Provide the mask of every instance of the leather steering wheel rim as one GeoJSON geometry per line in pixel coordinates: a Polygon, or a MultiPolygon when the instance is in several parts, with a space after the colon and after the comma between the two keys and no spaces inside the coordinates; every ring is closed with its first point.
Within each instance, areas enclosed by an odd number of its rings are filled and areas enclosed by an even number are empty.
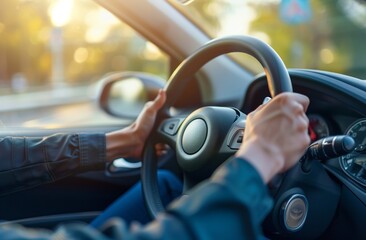
{"type": "MultiPolygon", "coordinates": [[[[180,93],[180,89],[184,88],[192,77],[200,68],[211,60],[221,55],[233,52],[239,52],[248,54],[258,60],[264,69],[267,79],[268,86],[271,96],[273,97],[283,92],[292,92],[292,86],[289,74],[282,60],[275,51],[275,50],[265,43],[258,39],[246,36],[230,36],[212,40],[200,48],[180,64],[171,76],[166,87],[167,99],[162,109],[159,113],[158,119],[169,116],[168,109],[172,107],[178,98],[180,93]]],[[[159,213],[165,210],[160,197],[157,181],[157,160],[155,154],[154,146],[156,135],[155,137],[153,131],[145,145],[144,155],[142,163],[141,174],[143,195],[148,212],[154,219],[159,213]]]]}

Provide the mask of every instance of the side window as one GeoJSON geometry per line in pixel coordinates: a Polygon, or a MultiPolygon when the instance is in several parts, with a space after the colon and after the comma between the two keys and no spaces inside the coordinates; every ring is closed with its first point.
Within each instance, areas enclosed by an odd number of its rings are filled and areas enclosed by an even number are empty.
{"type": "Polygon", "coordinates": [[[141,71],[157,75],[166,79],[168,72],[168,57],[154,45],[141,37],[131,28],[91,0],[55,0],[51,1],[37,0],[1,0],[0,5],[0,127],[39,127],[52,128],[82,125],[99,125],[111,120],[95,106],[97,82],[104,75],[119,71],[141,71]]]}

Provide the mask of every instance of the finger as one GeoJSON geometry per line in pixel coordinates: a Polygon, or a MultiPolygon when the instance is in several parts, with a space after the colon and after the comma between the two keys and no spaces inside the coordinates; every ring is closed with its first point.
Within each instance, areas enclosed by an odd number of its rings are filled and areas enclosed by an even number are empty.
{"type": "Polygon", "coordinates": [[[266,106],[268,104],[262,104],[260,105],[254,110],[248,114],[248,118],[252,118],[266,106]]]}
{"type": "Polygon", "coordinates": [[[255,111],[262,109],[264,105],[268,103],[272,98],[271,98],[267,96],[268,97],[263,98],[265,99],[263,100],[261,105],[259,105],[255,111]]]}
{"type": "Polygon", "coordinates": [[[170,147],[166,144],[160,143],[156,143],[158,144],[155,144],[155,150],[159,151],[160,150],[166,150],[170,147]]]}
{"type": "Polygon", "coordinates": [[[262,109],[263,109],[264,106],[266,106],[266,104],[262,104],[260,105],[253,111],[254,113],[260,111],[262,109]]]}
{"type": "Polygon", "coordinates": [[[160,157],[166,154],[168,149],[169,149],[169,146],[166,144],[161,143],[157,143],[156,145],[155,143],[155,151],[157,156],[160,157]]]}
{"type": "Polygon", "coordinates": [[[164,104],[166,100],[166,94],[165,90],[161,89],[160,89],[157,96],[154,100],[152,105],[154,105],[151,107],[157,110],[161,108],[164,104]]]}
{"type": "Polygon", "coordinates": [[[304,111],[306,112],[309,105],[310,101],[308,97],[304,95],[296,93],[291,93],[291,96],[292,100],[297,102],[302,105],[304,111]]]}
{"type": "Polygon", "coordinates": [[[157,96],[156,97],[153,101],[150,101],[145,104],[137,120],[138,122],[142,120],[141,119],[145,118],[149,116],[155,118],[155,115],[158,110],[164,105],[166,99],[166,95],[165,90],[160,89],[157,96]]]}
{"type": "Polygon", "coordinates": [[[297,140],[294,140],[294,144],[292,145],[291,146],[292,150],[299,155],[302,155],[297,157],[301,157],[308,147],[311,141],[309,136],[306,131],[302,131],[294,134],[293,135],[294,138],[292,138],[297,140]]]}
{"type": "Polygon", "coordinates": [[[268,104],[268,106],[274,107],[278,107],[277,104],[279,104],[282,106],[289,106],[289,104],[296,102],[297,102],[303,107],[304,111],[306,111],[308,107],[309,103],[309,98],[304,95],[296,93],[289,92],[285,92],[278,95],[274,98],[268,104]]]}
{"type": "Polygon", "coordinates": [[[300,103],[296,101],[291,101],[289,104],[290,110],[293,114],[297,116],[297,115],[301,115],[305,113],[305,111],[304,106],[300,103]]]}
{"type": "Polygon", "coordinates": [[[306,115],[304,114],[299,115],[296,119],[296,129],[299,131],[303,131],[307,132],[308,131],[309,121],[306,115]]]}
{"type": "Polygon", "coordinates": [[[157,152],[156,153],[157,158],[158,157],[162,157],[162,156],[167,154],[167,151],[166,150],[162,150],[157,152]]]}

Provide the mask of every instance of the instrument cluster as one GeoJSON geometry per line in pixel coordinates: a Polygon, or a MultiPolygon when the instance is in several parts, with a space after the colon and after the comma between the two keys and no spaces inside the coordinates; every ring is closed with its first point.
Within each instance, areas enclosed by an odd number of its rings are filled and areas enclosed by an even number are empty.
{"type": "Polygon", "coordinates": [[[345,133],[345,134],[350,136],[355,140],[356,146],[354,150],[350,153],[346,155],[340,157],[339,161],[342,168],[344,172],[361,185],[366,186],[366,118],[363,118],[356,121],[349,126],[345,133]]]}
{"type": "Polygon", "coordinates": [[[326,119],[320,115],[318,114],[310,114],[308,115],[309,123],[309,128],[308,130],[311,141],[312,142],[313,142],[322,138],[324,138],[330,135],[330,128],[328,123],[326,119]]]}

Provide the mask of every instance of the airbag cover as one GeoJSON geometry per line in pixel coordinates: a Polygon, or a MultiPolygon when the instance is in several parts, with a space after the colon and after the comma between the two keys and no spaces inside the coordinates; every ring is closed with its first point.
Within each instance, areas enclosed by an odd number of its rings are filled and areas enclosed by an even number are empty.
{"type": "Polygon", "coordinates": [[[195,119],[189,123],[185,130],[183,134],[182,141],[182,147],[185,153],[190,154],[194,154],[198,152],[204,144],[206,140],[208,131],[206,123],[204,120],[199,118],[200,119],[195,119]]]}

